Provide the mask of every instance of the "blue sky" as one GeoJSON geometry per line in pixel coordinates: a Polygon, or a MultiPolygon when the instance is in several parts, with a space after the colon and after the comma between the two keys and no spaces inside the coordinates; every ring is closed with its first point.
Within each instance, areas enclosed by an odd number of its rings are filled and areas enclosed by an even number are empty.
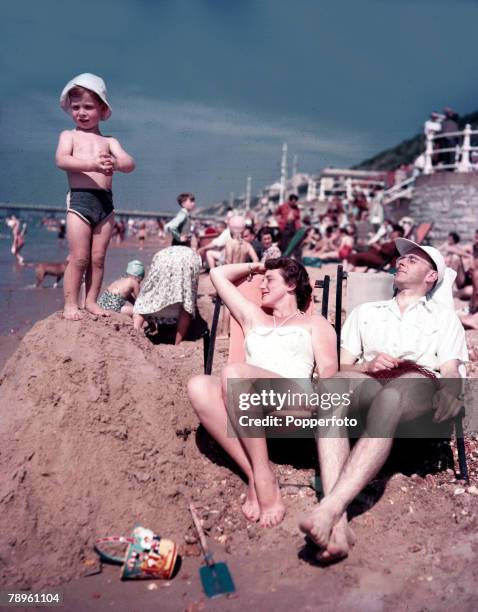
{"type": "Polygon", "coordinates": [[[197,192],[199,204],[211,203],[244,191],[247,176],[252,175],[254,191],[278,178],[281,144],[286,139],[291,155],[298,154],[299,169],[313,173],[326,165],[349,166],[418,132],[430,111],[452,105],[460,114],[476,110],[478,61],[473,45],[478,17],[478,3],[474,0],[293,0],[110,0],[73,2],[69,0],[18,0],[14,3],[3,3],[0,30],[0,84],[3,95],[0,110],[0,201],[63,204],[67,181],[52,161],[59,131],[70,127],[69,117],[58,107],[58,96],[65,83],[77,73],[88,71],[100,74],[107,82],[113,115],[102,131],[115,135],[137,160],[137,170],[129,176],[116,175],[114,189],[118,207],[151,210],[174,210],[174,195],[184,190],[197,192]]]}

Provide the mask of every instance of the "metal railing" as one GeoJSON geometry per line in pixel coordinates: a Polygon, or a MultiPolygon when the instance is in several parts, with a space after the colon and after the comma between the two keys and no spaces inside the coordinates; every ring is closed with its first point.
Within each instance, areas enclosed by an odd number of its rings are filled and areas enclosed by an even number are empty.
{"type": "Polygon", "coordinates": [[[412,194],[416,176],[412,176],[398,183],[387,189],[382,192],[382,204],[388,204],[399,198],[410,198],[412,194]]]}
{"type": "Polygon", "coordinates": [[[316,198],[320,201],[325,201],[335,195],[343,195],[347,200],[352,201],[355,192],[359,192],[363,193],[368,197],[371,193],[377,189],[383,189],[385,183],[383,180],[375,179],[344,177],[320,177],[318,181],[315,178],[310,180],[306,199],[309,201],[316,198]]]}
{"type": "Polygon", "coordinates": [[[478,130],[472,130],[471,125],[468,123],[463,131],[452,132],[443,134],[439,133],[435,134],[430,133],[426,134],[425,159],[423,174],[432,174],[443,170],[461,173],[466,173],[473,172],[478,170],[478,165],[473,157],[475,152],[478,157],[478,146],[471,146],[471,137],[478,134],[478,130]],[[446,146],[446,141],[454,141],[453,146],[446,146]],[[445,146],[439,146],[445,141],[445,146]]]}

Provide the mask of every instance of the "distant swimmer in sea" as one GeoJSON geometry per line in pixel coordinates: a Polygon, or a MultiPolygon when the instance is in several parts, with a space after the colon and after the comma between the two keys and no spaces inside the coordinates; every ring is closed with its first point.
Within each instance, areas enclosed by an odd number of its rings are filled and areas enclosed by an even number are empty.
{"type": "Polygon", "coordinates": [[[133,260],[128,263],[125,275],[119,279],[113,281],[101,295],[98,302],[101,308],[123,314],[127,314],[133,317],[133,306],[140,291],[140,286],[145,274],[145,269],[143,263],[138,260],[133,260]]]}
{"type": "Polygon", "coordinates": [[[147,223],[144,222],[140,223],[139,230],[137,235],[139,243],[139,250],[143,250],[147,235],[146,224],[147,223]]]}
{"type": "Polygon", "coordinates": [[[59,246],[62,247],[64,246],[64,242],[66,234],[66,221],[63,219],[61,219],[58,226],[58,233],[57,235],[59,246]]]}
{"type": "Polygon", "coordinates": [[[24,265],[24,259],[20,252],[23,248],[25,243],[25,237],[27,225],[26,222],[22,225],[19,219],[15,215],[11,215],[6,221],[7,226],[11,229],[12,233],[12,241],[11,252],[12,254],[20,265],[24,265]]]}
{"type": "Polygon", "coordinates": [[[85,307],[91,314],[108,316],[108,311],[98,305],[97,300],[103,278],[105,257],[114,225],[114,212],[112,188],[112,176],[114,172],[132,173],[136,163],[115,138],[101,135],[98,122],[110,118],[111,110],[104,81],[96,75],[84,73],[71,80],[62,91],[60,101],[61,108],[71,116],[76,126],[74,130],[65,130],[60,135],[56,155],[57,166],[67,172],[70,189],[67,198],[67,232],[70,260],[64,277],[64,292],[65,302],[63,315],[66,319],[79,320],[83,316],[79,308],[79,292],[82,279],[85,274],[85,307]]]}

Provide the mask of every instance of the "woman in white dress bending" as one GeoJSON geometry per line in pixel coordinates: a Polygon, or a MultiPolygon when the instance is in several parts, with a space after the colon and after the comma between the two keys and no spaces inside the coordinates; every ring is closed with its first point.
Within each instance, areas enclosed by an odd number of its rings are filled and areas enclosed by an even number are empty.
{"type": "Polygon", "coordinates": [[[315,367],[320,377],[332,377],[337,371],[336,335],[332,326],[322,316],[305,314],[312,290],[307,272],[301,264],[290,258],[281,257],[262,263],[231,264],[215,268],[211,271],[211,280],[218,294],[243,329],[245,340],[246,363],[230,363],[224,367],[220,377],[201,375],[194,376],[188,383],[189,398],[202,424],[238,465],[247,477],[248,485],[246,500],[242,507],[243,512],[247,519],[267,527],[277,525],[286,513],[281,497],[278,482],[269,462],[266,439],[229,437],[227,430],[227,382],[229,378],[310,378],[315,367]],[[235,286],[235,282],[258,273],[265,273],[261,286],[262,300],[261,307],[244,297],[235,286]],[[269,309],[269,315],[262,308],[269,309]]]}

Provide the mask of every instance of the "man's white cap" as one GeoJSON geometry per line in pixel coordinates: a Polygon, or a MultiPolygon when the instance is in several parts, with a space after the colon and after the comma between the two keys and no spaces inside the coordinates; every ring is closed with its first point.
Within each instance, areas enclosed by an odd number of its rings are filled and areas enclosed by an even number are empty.
{"type": "Polygon", "coordinates": [[[438,275],[437,283],[440,283],[444,277],[446,265],[442,254],[436,248],[429,246],[422,246],[408,239],[402,238],[396,238],[395,243],[396,247],[400,255],[405,255],[414,249],[418,249],[425,253],[433,262],[436,267],[438,275]]]}
{"type": "Polygon", "coordinates": [[[90,73],[82,73],[69,81],[62,91],[60,98],[60,106],[65,112],[69,112],[69,107],[68,92],[77,85],[93,92],[103,101],[107,108],[103,111],[103,120],[107,119],[112,115],[112,110],[107,98],[107,91],[105,83],[102,78],[90,73]]]}

